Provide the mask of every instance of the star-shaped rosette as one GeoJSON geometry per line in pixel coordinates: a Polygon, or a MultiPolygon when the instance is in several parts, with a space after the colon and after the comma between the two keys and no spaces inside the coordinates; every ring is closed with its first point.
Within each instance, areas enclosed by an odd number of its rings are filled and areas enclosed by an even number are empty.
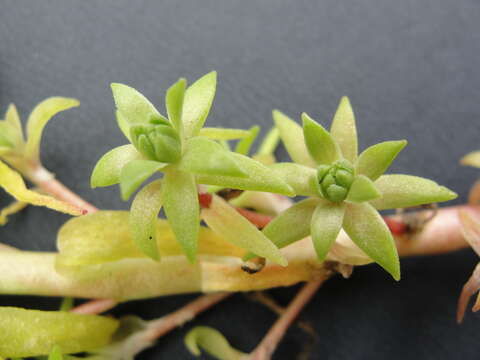
{"type": "Polygon", "coordinates": [[[371,258],[391,274],[397,281],[400,277],[399,259],[393,237],[378,210],[408,207],[454,199],[457,195],[448,189],[424,178],[406,175],[383,175],[389,166],[406,144],[405,140],[384,142],[371,146],[358,155],[357,134],[354,115],[348,97],[341,100],[329,132],[306,114],[302,114],[303,128],[283,114],[278,111],[273,112],[274,120],[287,151],[295,163],[280,163],[271,166],[298,194],[309,197],[297,203],[274,219],[263,231],[279,248],[283,247],[310,235],[320,262],[324,260],[342,228],[346,232],[353,242],[371,258]]]}

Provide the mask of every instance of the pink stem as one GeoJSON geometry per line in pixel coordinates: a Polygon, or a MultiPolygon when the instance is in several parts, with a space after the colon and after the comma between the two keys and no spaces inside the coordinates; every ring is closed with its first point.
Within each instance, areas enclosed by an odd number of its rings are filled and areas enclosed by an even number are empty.
{"type": "Polygon", "coordinates": [[[113,308],[118,304],[115,300],[111,299],[99,299],[95,300],[92,300],[84,303],[72,309],[71,312],[81,314],[100,314],[105,312],[113,308]]]}

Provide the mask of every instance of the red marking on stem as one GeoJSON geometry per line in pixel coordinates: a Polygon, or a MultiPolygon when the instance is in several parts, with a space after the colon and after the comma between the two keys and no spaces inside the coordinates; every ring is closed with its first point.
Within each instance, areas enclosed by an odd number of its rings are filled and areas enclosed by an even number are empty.
{"type": "Polygon", "coordinates": [[[384,217],[385,222],[389,228],[393,235],[401,235],[406,233],[408,228],[406,224],[391,217],[384,217]]]}
{"type": "Polygon", "coordinates": [[[212,200],[212,195],[208,193],[201,193],[198,195],[200,206],[203,208],[209,208],[211,204],[212,200]]]}

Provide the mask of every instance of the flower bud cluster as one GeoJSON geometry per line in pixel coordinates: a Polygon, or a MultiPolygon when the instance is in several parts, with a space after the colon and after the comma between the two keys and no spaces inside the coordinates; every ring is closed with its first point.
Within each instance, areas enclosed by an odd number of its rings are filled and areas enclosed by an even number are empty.
{"type": "Polygon", "coordinates": [[[339,202],[344,200],[347,196],[354,178],[354,173],[353,166],[346,160],[339,160],[331,165],[320,165],[317,170],[317,179],[323,197],[333,202],[339,202]]]}

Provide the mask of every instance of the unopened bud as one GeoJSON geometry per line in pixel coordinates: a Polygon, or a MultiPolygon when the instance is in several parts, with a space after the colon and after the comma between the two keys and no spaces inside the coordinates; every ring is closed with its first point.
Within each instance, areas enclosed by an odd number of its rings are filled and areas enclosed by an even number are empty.
{"type": "Polygon", "coordinates": [[[352,165],[347,160],[340,160],[331,165],[320,165],[317,170],[317,177],[323,197],[333,202],[339,202],[344,200],[347,196],[354,178],[354,173],[352,165]]]}

